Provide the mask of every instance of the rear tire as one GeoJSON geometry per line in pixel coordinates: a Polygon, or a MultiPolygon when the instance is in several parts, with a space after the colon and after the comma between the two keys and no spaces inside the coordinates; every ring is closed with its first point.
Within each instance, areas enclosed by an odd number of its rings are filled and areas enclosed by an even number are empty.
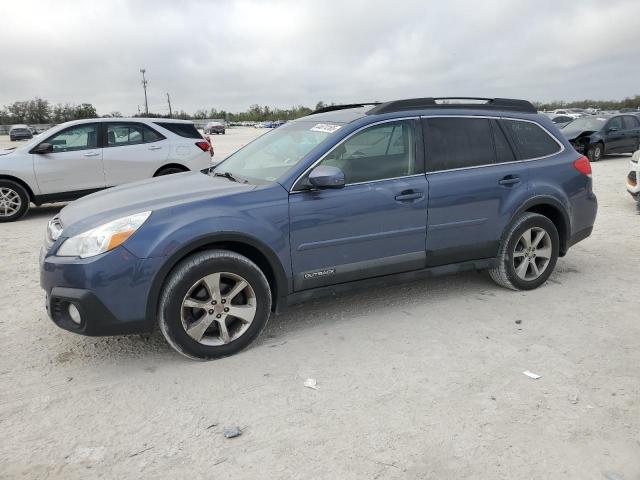
{"type": "Polygon", "coordinates": [[[167,342],[179,353],[191,359],[208,360],[232,355],[247,347],[261,332],[267,324],[271,309],[271,292],[267,279],[257,265],[247,258],[234,252],[223,250],[210,250],[191,255],[178,264],[170,275],[161,292],[159,310],[159,326],[167,342]]]}
{"type": "Polygon", "coordinates": [[[30,205],[30,198],[28,193],[23,186],[10,180],[0,180],[0,223],[16,221],[25,215],[29,209],[30,205]]]}
{"type": "Polygon", "coordinates": [[[602,143],[598,143],[589,147],[587,151],[587,156],[590,162],[596,162],[602,159],[602,157],[604,154],[604,146],[602,143]]]}
{"type": "Polygon", "coordinates": [[[499,285],[514,290],[529,290],[537,288],[547,280],[555,268],[559,251],[559,235],[553,222],[548,218],[539,214],[527,212],[518,217],[509,228],[501,245],[498,256],[498,266],[489,270],[489,275],[499,285]]]}

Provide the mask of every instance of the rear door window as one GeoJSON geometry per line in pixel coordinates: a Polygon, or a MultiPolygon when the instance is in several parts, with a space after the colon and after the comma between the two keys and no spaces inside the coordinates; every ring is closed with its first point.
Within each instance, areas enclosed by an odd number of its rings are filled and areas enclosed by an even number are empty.
{"type": "Polygon", "coordinates": [[[431,172],[488,165],[495,163],[495,155],[493,143],[493,136],[489,119],[481,118],[459,118],[447,117],[445,118],[429,118],[424,120],[425,130],[425,142],[428,154],[427,163],[427,171],[431,172]]]}
{"type": "Polygon", "coordinates": [[[106,147],[112,147],[155,142],[166,138],[148,126],[140,123],[107,123],[107,132],[106,147]]]}
{"type": "Polygon", "coordinates": [[[156,124],[170,131],[175,134],[186,138],[201,139],[203,138],[196,128],[194,124],[186,123],[160,122],[156,122],[156,124]]]}
{"type": "Polygon", "coordinates": [[[548,156],[558,152],[561,150],[560,144],[538,125],[532,122],[516,120],[501,120],[500,122],[505,128],[510,135],[520,155],[521,159],[533,159],[548,156]]]}

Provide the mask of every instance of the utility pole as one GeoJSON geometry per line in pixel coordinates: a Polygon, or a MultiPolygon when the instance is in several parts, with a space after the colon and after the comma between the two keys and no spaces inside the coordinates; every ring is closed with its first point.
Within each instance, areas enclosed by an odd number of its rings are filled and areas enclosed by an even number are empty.
{"type": "Polygon", "coordinates": [[[145,113],[148,117],[149,112],[148,111],[147,90],[146,91],[147,83],[148,83],[145,77],[146,70],[147,69],[143,68],[139,70],[142,74],[142,83],[144,91],[145,101],[145,113]]]}
{"type": "Polygon", "coordinates": [[[138,115],[140,115],[140,105],[136,106],[138,107],[138,115]]]}
{"type": "Polygon", "coordinates": [[[166,93],[168,103],[169,111],[169,117],[172,118],[172,111],[170,97],[169,93],[166,93]]]}

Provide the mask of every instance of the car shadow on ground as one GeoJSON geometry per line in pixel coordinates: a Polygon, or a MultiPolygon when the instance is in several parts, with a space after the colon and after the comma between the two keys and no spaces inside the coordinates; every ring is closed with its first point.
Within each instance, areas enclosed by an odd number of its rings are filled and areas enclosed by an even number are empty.
{"type": "MultiPolygon", "coordinates": [[[[296,305],[278,315],[272,315],[266,328],[247,350],[277,347],[283,345],[303,331],[321,328],[325,331],[340,330],[340,325],[370,315],[413,316],[410,310],[418,306],[428,309],[430,301],[437,299],[439,303],[472,297],[484,302],[495,297],[495,290],[503,290],[493,283],[485,272],[465,272],[457,274],[422,279],[405,283],[392,283],[388,286],[371,289],[357,290],[296,305]]],[[[121,360],[135,358],[149,360],[155,357],[160,362],[177,360],[183,358],[174,352],[165,341],[157,326],[151,334],[110,337],[85,337],[69,334],[69,341],[60,346],[60,354],[66,350],[75,351],[74,356],[90,357],[94,361],[106,360],[113,363],[114,356],[121,360]]]]}
{"type": "Polygon", "coordinates": [[[27,213],[23,218],[25,220],[38,218],[45,217],[54,217],[67,203],[58,203],[56,204],[49,204],[42,206],[31,207],[27,213]]]}

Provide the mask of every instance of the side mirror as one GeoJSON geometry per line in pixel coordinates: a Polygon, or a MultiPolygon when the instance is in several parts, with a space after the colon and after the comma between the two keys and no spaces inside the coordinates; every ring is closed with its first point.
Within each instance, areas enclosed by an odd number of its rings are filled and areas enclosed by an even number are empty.
{"type": "Polygon", "coordinates": [[[320,189],[335,188],[343,188],[345,185],[345,179],[344,172],[339,168],[332,166],[322,166],[322,165],[313,169],[308,176],[308,180],[312,187],[320,189]]]}
{"type": "Polygon", "coordinates": [[[607,129],[607,133],[618,131],[618,128],[613,126],[612,127],[608,127],[607,129]]]}
{"type": "Polygon", "coordinates": [[[32,153],[41,154],[45,154],[54,152],[53,151],[53,145],[49,143],[42,143],[38,145],[32,150],[32,153]]]}

